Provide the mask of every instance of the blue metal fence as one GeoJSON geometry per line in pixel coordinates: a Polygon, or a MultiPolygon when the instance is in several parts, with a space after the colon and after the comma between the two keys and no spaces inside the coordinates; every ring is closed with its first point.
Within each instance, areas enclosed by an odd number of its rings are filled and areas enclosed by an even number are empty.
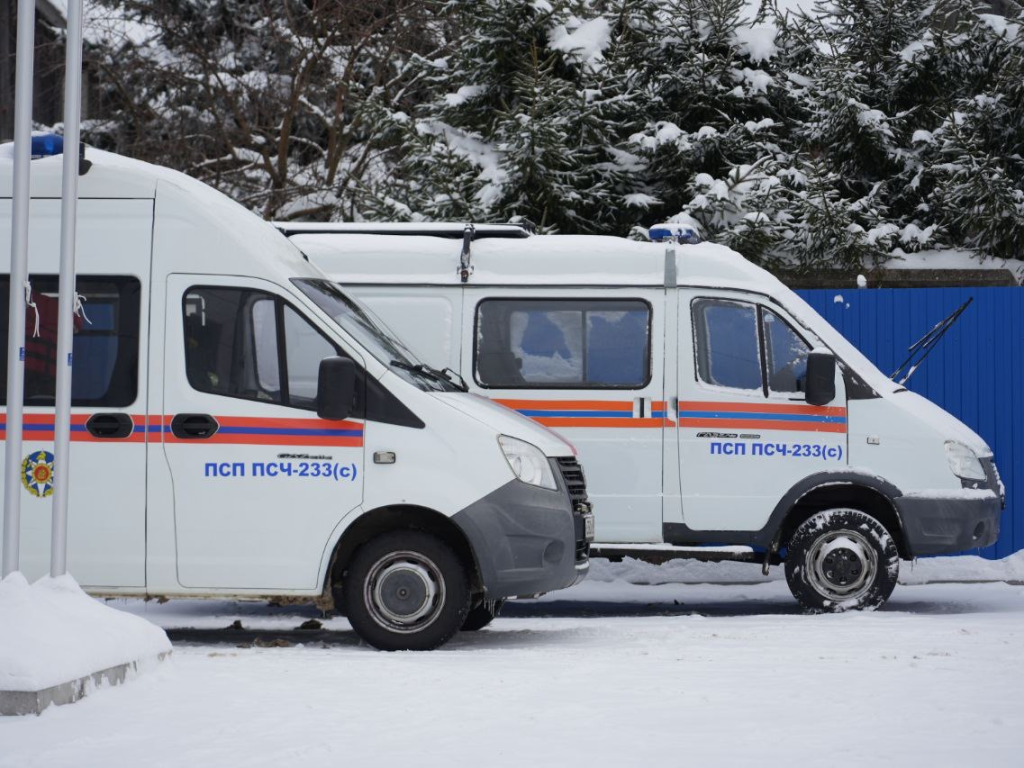
{"type": "Polygon", "coordinates": [[[975,300],[911,379],[907,387],[938,404],[975,430],[992,447],[1008,494],[998,543],[980,551],[984,557],[1001,558],[1024,548],[1024,289],[1011,287],[956,288],[838,289],[801,290],[797,292],[884,372],[891,373],[906,357],[908,347],[970,297],[975,300]]]}

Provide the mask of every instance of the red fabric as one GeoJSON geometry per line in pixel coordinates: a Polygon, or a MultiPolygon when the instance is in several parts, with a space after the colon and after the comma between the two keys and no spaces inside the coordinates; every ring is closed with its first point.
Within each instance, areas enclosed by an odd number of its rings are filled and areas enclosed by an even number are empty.
{"type": "MultiPolygon", "coordinates": [[[[58,312],[59,302],[56,298],[33,292],[32,299],[36,305],[35,309],[28,305],[26,309],[26,347],[25,366],[28,372],[56,378],[56,369],[58,312]],[[36,314],[38,310],[39,336],[34,336],[36,325],[36,314]]],[[[74,329],[76,333],[81,330],[83,322],[80,316],[74,315],[74,329]]]]}

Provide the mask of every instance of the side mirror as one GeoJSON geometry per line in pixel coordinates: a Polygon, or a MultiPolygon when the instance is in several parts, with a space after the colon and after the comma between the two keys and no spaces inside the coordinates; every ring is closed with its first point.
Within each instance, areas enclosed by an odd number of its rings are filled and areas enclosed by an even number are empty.
{"type": "Polygon", "coordinates": [[[823,351],[813,351],[808,354],[805,383],[805,399],[808,404],[819,406],[825,405],[833,401],[836,395],[835,381],[836,371],[836,358],[831,352],[823,351]]]}
{"type": "Polygon", "coordinates": [[[318,374],[318,385],[316,401],[317,414],[320,418],[330,420],[344,420],[350,415],[355,393],[356,367],[353,360],[337,356],[321,359],[318,374]]]}

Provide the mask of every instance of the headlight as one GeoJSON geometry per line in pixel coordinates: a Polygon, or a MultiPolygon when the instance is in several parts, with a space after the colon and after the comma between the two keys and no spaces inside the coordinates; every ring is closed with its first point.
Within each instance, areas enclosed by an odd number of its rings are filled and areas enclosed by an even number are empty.
{"type": "Polygon", "coordinates": [[[974,451],[964,444],[953,441],[949,441],[944,444],[946,452],[952,472],[958,477],[962,479],[984,481],[986,476],[983,466],[974,451]]]}
{"type": "Polygon", "coordinates": [[[552,490],[557,490],[557,485],[547,458],[540,449],[533,445],[518,439],[502,435],[498,439],[501,448],[513,472],[519,480],[528,484],[552,490]]]}

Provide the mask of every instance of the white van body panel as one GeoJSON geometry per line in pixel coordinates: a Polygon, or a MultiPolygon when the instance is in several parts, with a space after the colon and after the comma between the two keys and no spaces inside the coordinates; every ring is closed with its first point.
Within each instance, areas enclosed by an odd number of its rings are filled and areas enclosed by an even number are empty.
{"type": "MultiPolygon", "coordinates": [[[[452,360],[448,346],[462,345],[459,371],[474,390],[560,431],[578,447],[596,503],[597,542],[673,541],[677,543],[755,543],[768,547],[787,510],[807,491],[837,484],[862,487],[886,497],[899,515],[916,515],[921,552],[957,551],[955,546],[992,538],[998,530],[998,483],[989,446],[958,420],[890,380],[810,307],[772,275],[727,248],[712,244],[668,245],[594,236],[543,236],[487,232],[471,242],[466,281],[459,276],[463,234],[450,224],[424,234],[420,224],[382,225],[383,235],[348,231],[349,225],[322,225],[296,231],[290,238],[318,267],[370,304],[388,323],[402,324],[408,344],[431,353],[434,366],[452,360]],[[490,300],[534,300],[545,298],[572,300],[643,299],[651,304],[651,383],[623,389],[582,386],[552,389],[537,381],[519,389],[493,389],[481,383],[474,349],[483,342],[477,324],[481,305],[490,300]],[[698,377],[691,303],[700,298],[734,299],[754,307],[760,323],[775,316],[810,348],[830,350],[838,360],[835,399],[826,406],[807,406],[801,392],[748,391],[706,384],[698,377]],[[986,481],[972,486],[952,473],[945,442],[960,442],[989,464],[986,481]],[[450,302],[459,290],[462,296],[461,340],[455,324],[426,322],[431,304],[441,297],[450,302]],[[994,489],[978,509],[945,502],[968,498],[959,491],[969,487],[994,489]],[[625,430],[581,421],[584,407],[591,417],[616,408],[625,430]],[[639,423],[653,416],[659,419],[641,437],[639,423]],[[939,507],[940,519],[924,519],[939,507]]],[[[515,353],[521,373],[532,363],[515,353]]]]}
{"type": "MultiPolygon", "coordinates": [[[[145,517],[138,511],[144,507],[146,491],[146,445],[138,440],[110,446],[101,454],[83,439],[84,421],[96,408],[72,407],[73,456],[72,482],[77,490],[69,499],[68,528],[68,568],[84,584],[109,587],[145,588],[145,517]],[[102,475],[114,473],[117,478],[117,491],[98,480],[102,475]],[[93,541],[103,541],[103,547],[90,547],[93,541]]],[[[77,235],[78,252],[95,263],[94,274],[129,275],[143,286],[148,282],[153,210],[152,200],[134,199],[125,201],[118,211],[107,200],[83,200],[80,205],[80,222],[77,235]],[[120,236],[113,242],[109,234],[116,229],[120,236]]],[[[51,496],[25,492],[22,498],[22,566],[27,574],[40,575],[48,571],[50,559],[51,496]]],[[[60,201],[58,197],[32,201],[29,237],[33,247],[29,273],[55,275],[59,272],[60,201]]],[[[53,409],[26,405],[23,453],[26,458],[53,451],[53,409]]],[[[11,242],[11,200],[0,198],[0,243],[11,242]]],[[[145,375],[141,375],[134,401],[118,408],[133,415],[146,413],[145,375]]],[[[148,333],[145,294],[142,290],[140,335],[148,333]]],[[[101,307],[93,307],[94,325],[104,324],[101,307]]],[[[33,334],[34,316],[31,310],[27,313],[27,334],[33,334]]],[[[2,311],[6,322],[7,299],[4,295],[2,311]]],[[[85,303],[86,318],[92,309],[85,303]]]]}
{"type": "MultiPolygon", "coordinates": [[[[958,478],[950,472],[945,453],[945,441],[964,437],[960,430],[945,430],[942,420],[934,422],[927,417],[924,409],[916,410],[924,399],[912,392],[904,391],[869,401],[853,401],[849,404],[850,438],[850,462],[852,466],[870,469],[871,473],[901,488],[954,491],[962,487],[958,478]]],[[[991,456],[991,452],[979,438],[979,456],[991,456]]]]}
{"type": "MultiPolygon", "coordinates": [[[[655,354],[642,386],[625,390],[594,391],[537,385],[527,389],[482,386],[474,366],[474,346],[472,340],[479,331],[477,307],[484,301],[511,299],[533,302],[564,299],[572,295],[562,288],[528,284],[521,287],[467,287],[465,293],[466,311],[463,323],[462,375],[483,395],[560,432],[579,450],[588,478],[588,493],[602,513],[596,517],[596,536],[603,541],[656,542],[662,539],[662,474],[664,387],[664,354],[655,354]]],[[[640,302],[649,310],[648,325],[653,344],[663,339],[666,313],[662,292],[655,289],[602,288],[601,297],[607,300],[621,299],[640,302]]],[[[528,371],[531,360],[525,359],[522,371],[528,371]]]]}
{"type": "Polygon", "coordinates": [[[386,324],[396,337],[404,340],[417,357],[438,370],[446,368],[459,370],[462,341],[462,290],[456,287],[444,288],[439,287],[435,293],[424,295],[420,289],[414,287],[385,285],[381,286],[367,286],[361,293],[361,299],[373,308],[378,317],[388,317],[386,324]],[[424,333],[424,329],[432,329],[431,333],[424,333]]]}
{"type": "Polygon", "coordinates": [[[460,397],[445,393],[438,393],[433,396],[449,407],[453,408],[482,423],[495,425],[505,435],[514,437],[540,447],[549,456],[567,456],[575,454],[575,446],[568,440],[556,432],[530,420],[525,420],[514,410],[481,396],[473,394],[468,397],[460,397]]]}

